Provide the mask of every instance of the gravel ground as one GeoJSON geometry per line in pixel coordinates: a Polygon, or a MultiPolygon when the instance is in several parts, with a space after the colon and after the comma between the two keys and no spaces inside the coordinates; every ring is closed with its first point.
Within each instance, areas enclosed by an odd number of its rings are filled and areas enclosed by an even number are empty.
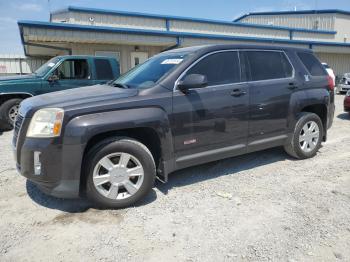
{"type": "Polygon", "coordinates": [[[342,112],[343,96],[336,96],[337,109],[333,126],[329,133],[329,139],[314,159],[296,161],[287,156],[282,149],[278,148],[191,168],[172,174],[167,185],[158,184],[148,198],[136,207],[122,210],[98,210],[89,208],[89,204],[81,200],[61,200],[46,196],[38,191],[35,186],[16,173],[10,145],[12,133],[4,133],[0,139],[0,261],[159,261],[350,261],[350,116],[342,112]]]}

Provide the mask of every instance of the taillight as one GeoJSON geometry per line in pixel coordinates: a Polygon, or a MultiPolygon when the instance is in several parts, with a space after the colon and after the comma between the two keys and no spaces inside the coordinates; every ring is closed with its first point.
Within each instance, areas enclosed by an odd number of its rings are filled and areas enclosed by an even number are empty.
{"type": "Polygon", "coordinates": [[[332,77],[330,76],[329,75],[327,79],[328,81],[328,87],[330,91],[334,91],[335,85],[332,77]]]}

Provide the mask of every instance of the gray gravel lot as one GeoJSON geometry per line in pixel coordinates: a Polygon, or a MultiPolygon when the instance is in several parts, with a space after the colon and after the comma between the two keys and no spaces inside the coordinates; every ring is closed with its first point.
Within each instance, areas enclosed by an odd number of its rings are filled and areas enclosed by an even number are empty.
{"type": "Polygon", "coordinates": [[[337,109],[333,126],[329,133],[329,139],[314,159],[296,161],[287,156],[282,149],[278,148],[187,169],[173,174],[166,185],[158,184],[148,198],[137,207],[120,210],[98,210],[89,208],[89,204],[80,200],[59,200],[42,194],[15,171],[11,148],[11,133],[4,133],[0,138],[0,261],[195,261],[350,261],[350,116],[342,112],[343,96],[336,96],[337,109]]]}

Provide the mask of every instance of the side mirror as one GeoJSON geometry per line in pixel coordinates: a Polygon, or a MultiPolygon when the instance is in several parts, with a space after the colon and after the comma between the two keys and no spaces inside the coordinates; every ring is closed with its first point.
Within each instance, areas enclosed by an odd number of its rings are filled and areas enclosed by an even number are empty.
{"type": "Polygon", "coordinates": [[[48,81],[50,82],[54,82],[59,80],[59,77],[56,75],[52,75],[48,77],[48,81]]]}
{"type": "Polygon", "coordinates": [[[207,78],[205,75],[197,74],[189,74],[191,75],[187,75],[182,81],[179,81],[177,86],[182,93],[187,94],[189,89],[200,88],[206,87],[208,84],[207,78]]]}

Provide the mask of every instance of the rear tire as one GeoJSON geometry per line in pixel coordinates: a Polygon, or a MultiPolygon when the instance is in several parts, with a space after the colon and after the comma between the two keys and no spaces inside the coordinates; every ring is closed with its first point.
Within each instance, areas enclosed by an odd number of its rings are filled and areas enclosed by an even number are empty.
{"type": "Polygon", "coordinates": [[[317,114],[307,112],[303,112],[299,117],[292,137],[288,143],[284,147],[285,151],[291,156],[298,159],[305,159],[314,157],[321,146],[323,135],[323,125],[321,120],[317,114]]]}
{"type": "Polygon", "coordinates": [[[18,109],[20,104],[23,100],[19,98],[13,98],[15,99],[10,99],[4,102],[0,107],[0,129],[5,131],[12,130],[13,128],[14,122],[16,117],[18,113],[18,109]]]}
{"type": "Polygon", "coordinates": [[[87,178],[86,183],[86,193],[88,198],[99,208],[123,208],[134,204],[145,197],[147,193],[151,190],[154,184],[156,173],[155,163],[152,155],[146,146],[139,142],[130,138],[124,138],[118,137],[105,140],[99,143],[91,149],[87,156],[85,161],[86,167],[84,174],[87,178]]]}

